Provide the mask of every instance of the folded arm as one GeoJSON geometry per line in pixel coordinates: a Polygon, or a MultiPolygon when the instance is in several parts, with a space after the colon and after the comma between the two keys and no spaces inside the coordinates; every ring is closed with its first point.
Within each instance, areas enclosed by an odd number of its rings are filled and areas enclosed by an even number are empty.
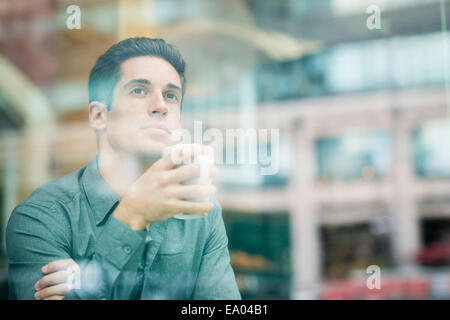
{"type": "MultiPolygon", "coordinates": [[[[132,258],[139,256],[144,248],[144,242],[141,236],[113,217],[108,220],[98,236],[93,253],[88,257],[78,260],[72,257],[72,238],[70,224],[67,217],[60,212],[56,212],[52,207],[45,207],[35,204],[22,204],[14,210],[9,221],[6,234],[7,250],[8,255],[10,298],[17,299],[34,299],[37,291],[35,285],[48,274],[55,273],[42,270],[45,265],[58,260],[75,260],[80,269],[80,288],[65,288],[61,286],[55,292],[51,292],[53,296],[65,295],[65,299],[109,299],[113,296],[114,283],[122,272],[125,266],[130,270],[138,269],[139,260],[132,258]]],[[[117,294],[126,300],[127,294],[125,290],[117,294]]],[[[58,274],[58,279],[53,278],[53,281],[61,281],[62,274],[58,274]]],[[[56,272],[66,270],[59,270],[55,267],[56,272]]]]}

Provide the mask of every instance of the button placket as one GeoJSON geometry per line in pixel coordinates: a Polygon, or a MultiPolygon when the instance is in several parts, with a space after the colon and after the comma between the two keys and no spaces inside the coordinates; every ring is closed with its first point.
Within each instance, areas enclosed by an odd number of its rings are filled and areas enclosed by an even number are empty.
{"type": "MultiPolygon", "coordinates": [[[[149,229],[148,236],[151,240],[151,242],[147,244],[147,251],[145,257],[146,262],[145,265],[145,270],[147,271],[150,269],[157,252],[164,238],[169,220],[167,220],[160,223],[156,224],[151,227],[151,229],[153,233],[153,237],[150,236],[150,231],[149,229]]],[[[146,240],[147,242],[147,237],[146,240]]]]}

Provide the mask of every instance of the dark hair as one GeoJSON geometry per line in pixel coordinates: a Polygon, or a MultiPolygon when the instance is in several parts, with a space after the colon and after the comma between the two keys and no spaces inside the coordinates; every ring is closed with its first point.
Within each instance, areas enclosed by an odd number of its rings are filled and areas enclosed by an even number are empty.
{"type": "Polygon", "coordinates": [[[110,110],[113,98],[113,90],[120,78],[120,68],[123,62],[133,57],[148,56],[160,57],[170,63],[175,69],[180,77],[182,88],[182,97],[184,97],[185,89],[185,63],[178,49],[174,46],[166,42],[162,39],[155,39],[144,37],[137,37],[123,40],[113,45],[103,54],[99,57],[90,72],[88,85],[89,95],[89,102],[96,101],[103,101],[107,106],[108,110],[110,110]]]}

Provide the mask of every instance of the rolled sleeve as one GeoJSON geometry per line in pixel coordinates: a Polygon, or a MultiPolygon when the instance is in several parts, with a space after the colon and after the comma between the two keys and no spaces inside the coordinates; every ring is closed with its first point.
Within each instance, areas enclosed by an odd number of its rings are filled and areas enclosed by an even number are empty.
{"type": "Polygon", "coordinates": [[[131,229],[113,216],[111,216],[101,233],[99,237],[95,248],[95,252],[102,256],[107,261],[117,269],[122,269],[129,260],[139,249],[143,250],[145,242],[143,236],[131,229]]]}

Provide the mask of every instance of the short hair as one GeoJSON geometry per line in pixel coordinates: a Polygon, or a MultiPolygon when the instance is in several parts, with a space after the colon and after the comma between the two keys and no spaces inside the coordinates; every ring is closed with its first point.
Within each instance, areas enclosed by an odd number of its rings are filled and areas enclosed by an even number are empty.
{"type": "Polygon", "coordinates": [[[180,77],[182,89],[182,98],[184,97],[186,80],[185,79],[185,63],[179,51],[175,46],[165,42],[163,39],[156,39],[144,37],[136,37],[123,40],[113,45],[103,54],[99,56],[94,66],[91,70],[89,76],[88,88],[89,92],[89,104],[93,101],[99,101],[104,102],[110,111],[113,100],[113,92],[116,85],[120,79],[120,68],[123,62],[133,57],[148,56],[160,57],[172,65],[180,77]]]}

